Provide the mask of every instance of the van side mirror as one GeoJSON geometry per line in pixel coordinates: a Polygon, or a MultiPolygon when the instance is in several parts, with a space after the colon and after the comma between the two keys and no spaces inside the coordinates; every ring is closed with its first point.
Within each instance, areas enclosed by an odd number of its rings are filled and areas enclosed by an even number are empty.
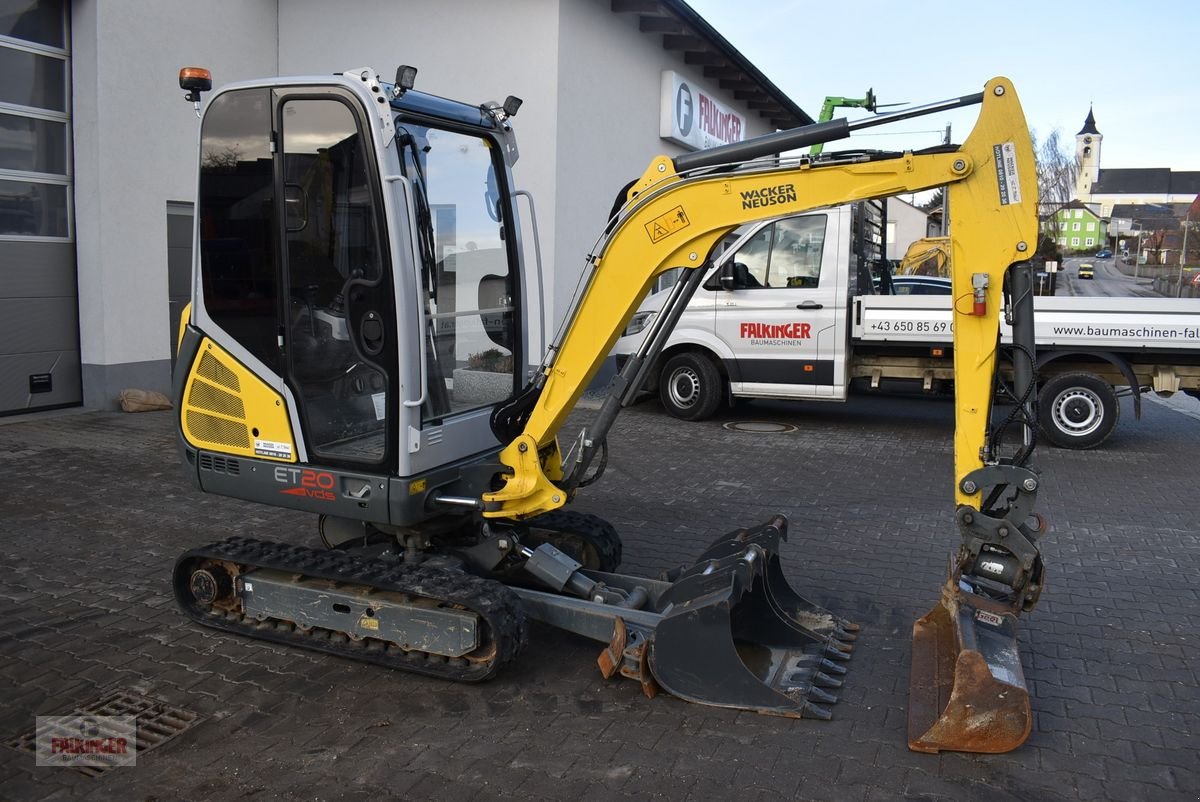
{"type": "Polygon", "coordinates": [[[732,261],[727,261],[721,266],[719,274],[719,281],[721,289],[725,291],[732,291],[736,288],[736,284],[734,264],[732,261]]]}

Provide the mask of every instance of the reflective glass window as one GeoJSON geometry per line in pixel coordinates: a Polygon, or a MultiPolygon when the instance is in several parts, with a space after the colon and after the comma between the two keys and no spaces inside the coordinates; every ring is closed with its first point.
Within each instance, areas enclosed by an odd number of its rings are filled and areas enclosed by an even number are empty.
{"type": "Polygon", "coordinates": [[[66,112],[66,63],[64,59],[32,53],[0,46],[0,101],[19,105],[66,112]]]}
{"type": "Polygon", "coordinates": [[[50,184],[5,180],[0,180],[0,235],[11,235],[65,237],[69,235],[68,220],[68,188],[64,185],[50,184]]]}
{"type": "Polygon", "coordinates": [[[59,48],[65,47],[64,30],[65,9],[63,0],[0,0],[0,35],[59,48]]]}
{"type": "Polygon", "coordinates": [[[269,89],[255,89],[224,93],[214,98],[204,118],[201,143],[199,226],[205,308],[216,323],[273,370],[279,371],[277,296],[273,218],[274,214],[273,167],[270,146],[271,123],[269,89]]]}
{"type": "Polygon", "coordinates": [[[65,123],[41,120],[0,113],[0,169],[62,174],[67,173],[67,127],[65,123]]]}
{"type": "Polygon", "coordinates": [[[405,174],[412,184],[421,245],[422,277],[426,298],[428,390],[429,398],[422,412],[427,420],[501,401],[513,394],[519,369],[514,356],[516,337],[515,288],[504,237],[504,217],[492,147],[486,139],[401,121],[397,128],[405,174]]]}

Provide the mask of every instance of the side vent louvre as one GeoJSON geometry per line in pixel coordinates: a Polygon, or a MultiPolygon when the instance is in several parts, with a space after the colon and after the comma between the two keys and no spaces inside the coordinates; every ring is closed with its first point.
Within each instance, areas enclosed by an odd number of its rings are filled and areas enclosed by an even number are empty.
{"type": "Polygon", "coordinates": [[[201,454],[199,464],[201,470],[210,472],[221,473],[235,476],[240,475],[240,462],[236,459],[229,458],[207,454],[201,454]]]}

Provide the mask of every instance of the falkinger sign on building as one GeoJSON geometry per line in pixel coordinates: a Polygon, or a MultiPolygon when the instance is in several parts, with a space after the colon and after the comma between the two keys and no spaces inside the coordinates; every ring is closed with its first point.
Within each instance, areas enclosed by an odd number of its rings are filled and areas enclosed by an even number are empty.
{"type": "Polygon", "coordinates": [[[662,77],[662,91],[660,136],[681,145],[695,149],[703,149],[740,141],[745,138],[746,118],[717,101],[710,91],[674,71],[664,71],[662,77]]]}

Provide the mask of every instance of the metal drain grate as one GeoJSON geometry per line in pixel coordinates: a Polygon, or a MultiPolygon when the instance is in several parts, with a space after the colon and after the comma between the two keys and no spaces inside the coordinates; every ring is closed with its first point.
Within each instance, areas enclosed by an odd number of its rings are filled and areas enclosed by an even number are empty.
{"type": "Polygon", "coordinates": [[[798,431],[798,427],[790,424],[762,421],[731,421],[723,424],[723,428],[727,430],[748,433],[789,433],[798,431]]]}
{"type": "MultiPolygon", "coordinates": [[[[96,701],[76,707],[64,715],[93,716],[136,716],[136,755],[139,757],[169,741],[202,721],[203,716],[168,704],[161,701],[115,689],[96,701]]],[[[9,740],[6,746],[30,755],[36,755],[36,727],[9,740]]],[[[91,778],[107,773],[113,765],[99,766],[77,766],[71,767],[91,778]]]]}

